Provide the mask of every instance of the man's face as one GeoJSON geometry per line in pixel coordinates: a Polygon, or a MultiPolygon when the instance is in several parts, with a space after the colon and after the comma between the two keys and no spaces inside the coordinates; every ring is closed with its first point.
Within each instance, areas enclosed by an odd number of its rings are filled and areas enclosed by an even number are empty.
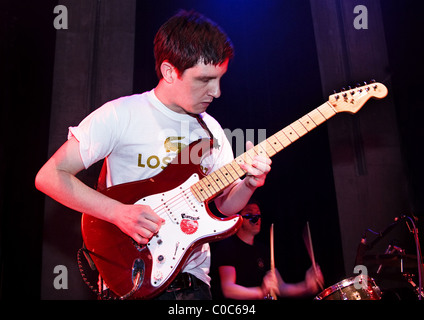
{"type": "Polygon", "coordinates": [[[242,228],[249,231],[251,233],[255,235],[259,233],[260,232],[261,224],[261,218],[260,220],[261,212],[259,206],[256,204],[249,204],[241,211],[241,215],[244,217],[243,222],[242,228]]]}
{"type": "Polygon", "coordinates": [[[189,68],[184,71],[183,74],[176,79],[174,85],[175,93],[174,102],[171,108],[178,113],[186,113],[199,114],[205,111],[214,98],[218,98],[221,94],[220,87],[220,81],[222,76],[226,73],[228,66],[228,59],[219,65],[207,64],[207,65],[202,62],[197,63],[194,67],[189,68]]]}

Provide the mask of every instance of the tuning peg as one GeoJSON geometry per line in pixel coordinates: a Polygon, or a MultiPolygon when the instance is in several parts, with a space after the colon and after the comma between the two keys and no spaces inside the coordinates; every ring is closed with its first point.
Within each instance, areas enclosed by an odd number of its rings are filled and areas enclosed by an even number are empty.
{"type": "Polygon", "coordinates": [[[371,83],[375,83],[376,81],[377,80],[373,79],[372,78],[371,83]]]}
{"type": "Polygon", "coordinates": [[[335,96],[334,96],[337,101],[339,99],[339,95],[337,94],[336,90],[333,90],[335,96]]]}

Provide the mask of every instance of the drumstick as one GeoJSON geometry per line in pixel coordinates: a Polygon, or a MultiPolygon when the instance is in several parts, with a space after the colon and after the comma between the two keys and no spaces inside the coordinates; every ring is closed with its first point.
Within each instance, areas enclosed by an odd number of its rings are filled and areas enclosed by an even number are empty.
{"type": "MultiPolygon", "coordinates": [[[[271,267],[271,271],[275,276],[275,269],[274,250],[274,224],[271,224],[270,233],[270,249],[271,267]]],[[[270,295],[273,300],[277,300],[276,294],[274,293],[272,289],[271,288],[270,295]]]]}
{"type": "MultiPolygon", "coordinates": [[[[313,268],[316,275],[317,277],[318,275],[318,273],[315,259],[314,254],[312,242],[311,234],[309,226],[309,222],[307,220],[306,228],[303,236],[305,244],[307,250],[312,263],[313,268]]],[[[318,285],[320,286],[321,290],[324,290],[323,285],[317,278],[318,285]]]]}

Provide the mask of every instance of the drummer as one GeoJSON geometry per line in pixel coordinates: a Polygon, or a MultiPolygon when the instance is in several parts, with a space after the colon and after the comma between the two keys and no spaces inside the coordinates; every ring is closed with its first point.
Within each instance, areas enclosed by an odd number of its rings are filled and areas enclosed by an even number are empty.
{"type": "Polygon", "coordinates": [[[318,283],[324,283],[323,276],[319,268],[315,270],[311,267],[306,273],[304,281],[297,283],[291,284],[284,282],[277,269],[275,269],[275,274],[269,271],[270,267],[269,248],[261,244],[254,241],[256,235],[260,232],[261,224],[261,212],[259,206],[255,201],[251,200],[240,213],[243,217],[243,223],[237,234],[229,238],[212,245],[212,273],[219,281],[212,279],[215,283],[212,287],[213,299],[223,299],[248,300],[263,299],[267,297],[271,290],[279,296],[297,298],[312,296],[319,291],[319,287],[318,283]]]}

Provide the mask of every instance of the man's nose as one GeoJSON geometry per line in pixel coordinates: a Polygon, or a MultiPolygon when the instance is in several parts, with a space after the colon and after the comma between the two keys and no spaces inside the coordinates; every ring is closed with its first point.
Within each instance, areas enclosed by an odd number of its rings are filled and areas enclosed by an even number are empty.
{"type": "Polygon", "coordinates": [[[211,89],[209,91],[209,95],[215,98],[219,98],[221,94],[220,85],[219,80],[215,80],[217,81],[213,81],[212,84],[211,89]]]}

